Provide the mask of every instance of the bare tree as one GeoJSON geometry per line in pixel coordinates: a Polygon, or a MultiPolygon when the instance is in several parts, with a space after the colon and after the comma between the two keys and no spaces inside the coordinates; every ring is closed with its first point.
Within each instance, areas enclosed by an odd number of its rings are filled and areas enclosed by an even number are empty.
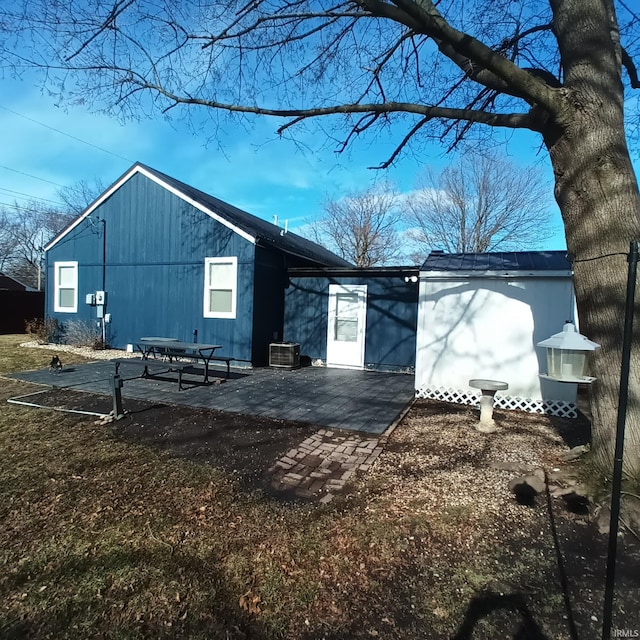
{"type": "Polygon", "coordinates": [[[368,267],[388,264],[399,256],[400,244],[396,227],[402,218],[397,207],[397,197],[393,191],[386,187],[382,189],[370,189],[365,191],[355,192],[340,198],[326,200],[324,207],[324,216],[311,225],[309,235],[315,241],[331,249],[343,258],[359,267],[368,267]]]}
{"type": "Polygon", "coordinates": [[[70,221],[72,217],[38,201],[34,200],[26,203],[16,204],[11,208],[5,207],[0,214],[6,223],[0,230],[0,249],[4,252],[0,260],[6,273],[16,278],[23,283],[39,290],[43,283],[42,261],[43,257],[43,248],[49,239],[70,221]]]}
{"type": "Polygon", "coordinates": [[[16,240],[13,231],[12,219],[6,210],[0,210],[0,271],[5,272],[11,265],[11,261],[15,254],[15,250],[16,240]]]}
{"type": "MultiPolygon", "coordinates": [[[[593,453],[602,470],[611,468],[620,376],[623,315],[629,242],[640,237],[640,196],[625,133],[625,109],[640,81],[634,59],[640,52],[640,14],[628,0],[476,0],[437,2],[430,0],[282,0],[264,1],[214,0],[191,3],[174,0],[158,3],[147,0],[16,0],[0,8],[0,27],[6,34],[0,49],[0,62],[18,72],[26,65],[42,68],[47,86],[69,99],[68,87],[73,87],[77,98],[136,118],[157,108],[165,112],[184,106],[208,107],[212,113],[260,114],[286,118],[278,130],[282,135],[312,118],[330,118],[321,130],[331,141],[343,131],[338,150],[377,131],[397,135],[395,149],[379,166],[388,166],[409,146],[436,139],[451,149],[466,137],[480,144],[491,129],[528,130],[538,134],[553,166],[556,198],[562,215],[569,253],[573,256],[576,293],[582,330],[602,346],[592,360],[598,379],[593,396],[593,453]]],[[[626,473],[640,480],[640,323],[636,323],[627,432],[626,473]]]]}
{"type": "Polygon", "coordinates": [[[103,190],[102,183],[96,179],[92,185],[82,181],[73,186],[60,189],[57,194],[61,201],[61,205],[54,205],[35,199],[5,207],[0,210],[0,263],[2,269],[25,284],[39,290],[43,287],[44,276],[43,269],[44,245],[86,208],[88,204],[98,196],[99,192],[103,190]]]}
{"type": "Polygon", "coordinates": [[[409,234],[422,252],[416,257],[423,257],[431,249],[441,249],[451,253],[471,252],[476,253],[503,250],[517,250],[540,247],[551,235],[549,227],[550,214],[543,205],[547,189],[538,170],[534,168],[520,168],[505,160],[492,156],[471,153],[465,155],[456,163],[438,173],[428,168],[418,181],[417,189],[407,198],[407,219],[411,228],[409,234]]]}
{"type": "Polygon", "coordinates": [[[96,199],[106,190],[106,186],[100,178],[96,177],[90,182],[85,180],[81,180],[73,185],[59,189],[57,194],[62,204],[60,210],[69,215],[74,217],[79,215],[96,199]]]}

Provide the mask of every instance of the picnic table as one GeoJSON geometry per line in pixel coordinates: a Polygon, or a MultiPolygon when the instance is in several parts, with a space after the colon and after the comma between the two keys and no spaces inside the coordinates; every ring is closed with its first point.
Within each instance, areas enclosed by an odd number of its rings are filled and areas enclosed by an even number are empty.
{"type": "Polygon", "coordinates": [[[230,373],[230,363],[233,358],[225,356],[215,356],[215,351],[222,347],[217,344],[190,343],[171,338],[151,337],[139,339],[134,345],[135,350],[141,354],[141,358],[118,358],[113,361],[115,365],[115,376],[118,377],[120,365],[137,367],[143,369],[142,377],[153,377],[150,371],[164,368],[178,374],[178,388],[183,390],[182,375],[185,370],[189,373],[193,373],[193,364],[200,361],[204,362],[204,384],[209,384],[209,367],[212,360],[225,362],[227,366],[227,378],[230,373]]]}
{"type": "Polygon", "coordinates": [[[140,352],[143,360],[156,359],[160,358],[172,363],[179,358],[204,362],[204,382],[208,384],[209,378],[209,366],[212,360],[225,360],[227,363],[227,377],[229,373],[229,366],[230,358],[216,358],[214,355],[216,350],[222,348],[222,345],[216,344],[194,343],[184,342],[178,340],[159,338],[156,337],[152,338],[142,338],[135,344],[135,348],[140,352]]]}

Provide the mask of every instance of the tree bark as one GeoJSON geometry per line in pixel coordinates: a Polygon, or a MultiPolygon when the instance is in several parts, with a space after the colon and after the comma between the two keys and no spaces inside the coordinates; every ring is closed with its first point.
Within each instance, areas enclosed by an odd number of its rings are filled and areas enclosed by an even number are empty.
{"type": "MultiPolygon", "coordinates": [[[[603,477],[610,477],[612,471],[621,365],[622,341],[628,267],[627,258],[630,241],[640,239],[640,196],[625,137],[623,114],[623,91],[617,50],[610,30],[616,29],[606,17],[608,2],[570,0],[562,3],[562,15],[557,14],[555,28],[562,49],[564,35],[571,39],[571,57],[564,59],[566,77],[565,81],[566,111],[560,122],[550,123],[543,132],[555,175],[555,196],[563,216],[568,250],[573,260],[576,295],[581,333],[602,346],[591,357],[591,374],[597,378],[591,389],[593,461],[603,477]],[[582,45],[576,43],[576,21],[594,37],[582,36],[582,45]],[[599,40],[609,42],[607,47],[592,45],[599,40]]],[[[640,320],[637,316],[640,303],[636,303],[625,442],[624,473],[636,481],[640,480],[640,320]]]]}

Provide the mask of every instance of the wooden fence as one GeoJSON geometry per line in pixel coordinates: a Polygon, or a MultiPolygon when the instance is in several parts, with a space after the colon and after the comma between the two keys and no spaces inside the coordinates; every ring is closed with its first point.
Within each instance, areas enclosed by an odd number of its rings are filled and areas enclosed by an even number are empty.
{"type": "Polygon", "coordinates": [[[35,318],[44,318],[44,309],[45,303],[44,292],[19,291],[9,290],[0,290],[0,334],[25,333],[25,321],[35,318]]]}

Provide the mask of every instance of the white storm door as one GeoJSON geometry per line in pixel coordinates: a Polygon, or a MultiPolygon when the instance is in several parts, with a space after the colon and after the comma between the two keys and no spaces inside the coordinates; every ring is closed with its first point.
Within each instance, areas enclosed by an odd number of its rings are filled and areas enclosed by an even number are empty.
{"type": "Polygon", "coordinates": [[[367,285],[342,285],[330,284],[329,289],[328,322],[327,357],[327,366],[351,368],[364,368],[366,316],[367,285]]]}

